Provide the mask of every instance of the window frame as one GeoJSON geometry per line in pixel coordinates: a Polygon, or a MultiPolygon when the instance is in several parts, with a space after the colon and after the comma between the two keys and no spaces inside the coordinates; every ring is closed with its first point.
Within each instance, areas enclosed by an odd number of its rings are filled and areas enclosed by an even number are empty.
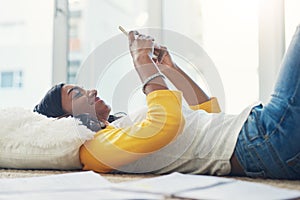
{"type": "Polygon", "coordinates": [[[68,0],[55,0],[55,6],[54,11],[55,9],[54,18],[54,24],[53,31],[54,29],[53,48],[53,58],[52,81],[52,85],[62,82],[66,82],[67,78],[67,70],[69,46],[69,40],[68,15],[69,11],[68,4],[68,0]]]}
{"type": "Polygon", "coordinates": [[[272,1],[266,0],[260,0],[259,17],[259,42],[259,66],[258,70],[259,80],[259,99],[264,103],[268,102],[274,86],[285,51],[285,15],[284,0],[276,0],[272,1]]]}
{"type": "MultiPolygon", "coordinates": [[[[284,0],[268,1],[270,0],[260,0],[259,17],[259,39],[258,43],[259,49],[259,57],[258,55],[259,63],[258,69],[259,81],[259,99],[263,102],[267,102],[272,91],[279,69],[285,50],[285,40],[284,5],[284,0]]],[[[68,13],[69,7],[68,0],[56,0],[55,3],[54,26],[53,55],[53,63],[52,84],[54,84],[67,81],[67,71],[69,47],[69,42],[68,13]]],[[[150,24],[163,26],[162,11],[163,1],[151,1],[151,7],[155,6],[155,9],[150,9],[149,12],[155,12],[160,11],[154,16],[157,16],[150,24]]]]}

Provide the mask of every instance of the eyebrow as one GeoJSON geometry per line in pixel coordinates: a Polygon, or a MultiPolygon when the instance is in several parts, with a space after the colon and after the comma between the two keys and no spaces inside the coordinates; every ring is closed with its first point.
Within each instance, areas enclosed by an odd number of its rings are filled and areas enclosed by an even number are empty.
{"type": "Polygon", "coordinates": [[[72,88],[67,91],[68,96],[72,91],[78,89],[76,90],[80,90],[80,87],[76,86],[72,88]]]}

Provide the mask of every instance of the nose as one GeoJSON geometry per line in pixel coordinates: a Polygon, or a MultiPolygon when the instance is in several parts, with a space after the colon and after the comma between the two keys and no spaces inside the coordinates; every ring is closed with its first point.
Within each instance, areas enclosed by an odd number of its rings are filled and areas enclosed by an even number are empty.
{"type": "Polygon", "coordinates": [[[93,89],[94,90],[88,90],[87,93],[88,101],[90,105],[94,104],[95,100],[95,98],[97,95],[97,90],[93,89]]]}
{"type": "Polygon", "coordinates": [[[92,90],[88,90],[87,93],[87,94],[89,98],[96,97],[97,95],[97,90],[93,89],[92,90]]]}

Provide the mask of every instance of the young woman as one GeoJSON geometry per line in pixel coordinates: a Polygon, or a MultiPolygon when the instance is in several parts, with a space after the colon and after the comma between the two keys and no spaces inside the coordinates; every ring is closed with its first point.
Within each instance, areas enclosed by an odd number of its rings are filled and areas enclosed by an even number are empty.
{"type": "Polygon", "coordinates": [[[222,175],[230,174],[245,175],[252,177],[295,179],[300,179],[300,74],[300,27],[298,27],[283,62],[281,71],[273,94],[269,103],[264,106],[260,104],[252,105],[236,116],[220,113],[216,98],[209,98],[172,60],[166,48],[154,46],[154,40],[150,37],[133,32],[129,33],[129,46],[135,68],[140,77],[143,84],[143,90],[147,97],[147,109],[134,113],[110,123],[106,122],[109,116],[110,107],[97,97],[97,90],[87,90],[71,85],[61,85],[55,86],[34,110],[51,117],[58,117],[64,115],[75,115],[83,113],[89,113],[100,121],[105,122],[106,127],[98,131],[93,139],[85,143],[80,150],[80,157],[84,170],[93,170],[99,172],[113,172],[118,171],[138,173],[143,172],[162,174],[176,171],[184,173],[222,175]],[[179,91],[170,91],[164,81],[164,77],[160,71],[172,81],[179,91]],[[57,96],[52,101],[54,107],[48,106],[48,111],[42,104],[49,101],[53,96],[57,96]],[[185,108],[181,102],[182,95],[191,108],[185,108]],[[156,55],[157,59],[151,58],[152,53],[156,55]]]}

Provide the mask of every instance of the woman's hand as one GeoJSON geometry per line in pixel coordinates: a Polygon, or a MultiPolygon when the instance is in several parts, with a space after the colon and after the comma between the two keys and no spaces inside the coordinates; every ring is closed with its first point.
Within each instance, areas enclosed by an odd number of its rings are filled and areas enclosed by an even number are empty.
{"type": "Polygon", "coordinates": [[[157,57],[153,58],[153,59],[160,69],[162,71],[167,68],[175,69],[176,68],[176,64],[173,61],[170,54],[169,53],[167,47],[159,45],[155,45],[154,48],[154,55],[157,57]]]}
{"type": "Polygon", "coordinates": [[[161,72],[168,77],[169,80],[174,84],[177,89],[183,92],[183,95],[185,99],[188,103],[190,105],[197,105],[209,100],[209,98],[201,88],[173,61],[166,47],[162,46],[155,45],[154,50],[154,55],[158,57],[157,58],[153,58],[154,61],[158,67],[161,72]]]}
{"type": "MultiPolygon", "coordinates": [[[[134,61],[135,62],[140,61],[138,62],[144,61],[139,59],[141,58],[145,58],[148,57],[148,58],[153,56],[154,48],[154,40],[152,37],[143,35],[144,34],[140,34],[136,31],[130,31],[128,35],[129,41],[129,46],[130,52],[134,61]]],[[[146,62],[148,63],[149,61],[143,60],[146,62]]]]}
{"type": "Polygon", "coordinates": [[[164,90],[168,89],[167,85],[163,79],[164,77],[160,72],[156,64],[152,58],[154,50],[154,38],[140,34],[136,31],[130,31],[128,35],[130,52],[133,59],[134,65],[137,72],[143,84],[143,92],[146,94],[156,90],[164,90]]]}

